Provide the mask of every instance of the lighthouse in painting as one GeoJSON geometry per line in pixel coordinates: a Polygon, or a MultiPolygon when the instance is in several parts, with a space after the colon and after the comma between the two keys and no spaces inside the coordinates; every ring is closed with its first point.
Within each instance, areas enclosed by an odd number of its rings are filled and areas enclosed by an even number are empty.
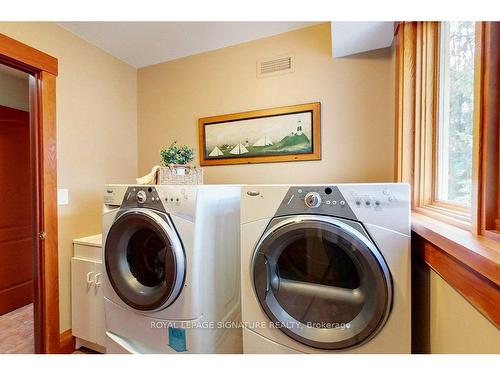
{"type": "Polygon", "coordinates": [[[296,135],[302,135],[303,133],[302,124],[301,120],[299,120],[297,126],[297,130],[296,135]]]}

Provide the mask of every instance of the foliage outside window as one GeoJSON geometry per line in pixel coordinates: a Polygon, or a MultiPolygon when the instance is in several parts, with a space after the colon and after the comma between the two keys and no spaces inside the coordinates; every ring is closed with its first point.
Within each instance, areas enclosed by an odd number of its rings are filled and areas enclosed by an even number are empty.
{"type": "Polygon", "coordinates": [[[440,29],[439,78],[439,123],[437,131],[437,200],[461,206],[471,207],[473,128],[474,94],[475,28],[475,22],[443,22],[440,29]]]}

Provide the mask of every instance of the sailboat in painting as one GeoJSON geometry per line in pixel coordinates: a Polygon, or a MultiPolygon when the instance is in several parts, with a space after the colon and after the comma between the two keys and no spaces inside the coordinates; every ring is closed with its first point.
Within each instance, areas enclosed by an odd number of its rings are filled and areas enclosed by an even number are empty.
{"type": "Polygon", "coordinates": [[[265,136],[256,141],[253,145],[255,147],[261,147],[266,146],[273,145],[273,143],[268,136],[265,136]]]}
{"type": "Polygon", "coordinates": [[[223,156],[223,153],[217,146],[210,152],[209,156],[212,157],[223,156]]]}
{"type": "Polygon", "coordinates": [[[234,155],[238,155],[242,154],[247,153],[249,152],[243,144],[239,143],[229,152],[234,155]]]}

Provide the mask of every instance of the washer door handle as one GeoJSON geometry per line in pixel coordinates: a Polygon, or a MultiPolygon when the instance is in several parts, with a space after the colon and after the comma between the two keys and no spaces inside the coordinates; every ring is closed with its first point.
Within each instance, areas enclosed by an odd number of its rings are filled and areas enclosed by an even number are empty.
{"type": "Polygon", "coordinates": [[[271,273],[269,262],[267,258],[267,257],[264,256],[265,260],[264,263],[266,270],[266,293],[268,293],[271,287],[271,278],[270,271],[271,273]]]}

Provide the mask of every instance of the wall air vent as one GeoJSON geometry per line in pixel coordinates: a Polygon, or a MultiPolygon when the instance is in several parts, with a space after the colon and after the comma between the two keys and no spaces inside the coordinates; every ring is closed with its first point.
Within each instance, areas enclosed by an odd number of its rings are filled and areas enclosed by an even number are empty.
{"type": "Polygon", "coordinates": [[[292,54],[282,56],[265,59],[261,59],[257,61],[257,78],[261,78],[273,76],[288,73],[293,73],[294,69],[294,58],[292,54]]]}

